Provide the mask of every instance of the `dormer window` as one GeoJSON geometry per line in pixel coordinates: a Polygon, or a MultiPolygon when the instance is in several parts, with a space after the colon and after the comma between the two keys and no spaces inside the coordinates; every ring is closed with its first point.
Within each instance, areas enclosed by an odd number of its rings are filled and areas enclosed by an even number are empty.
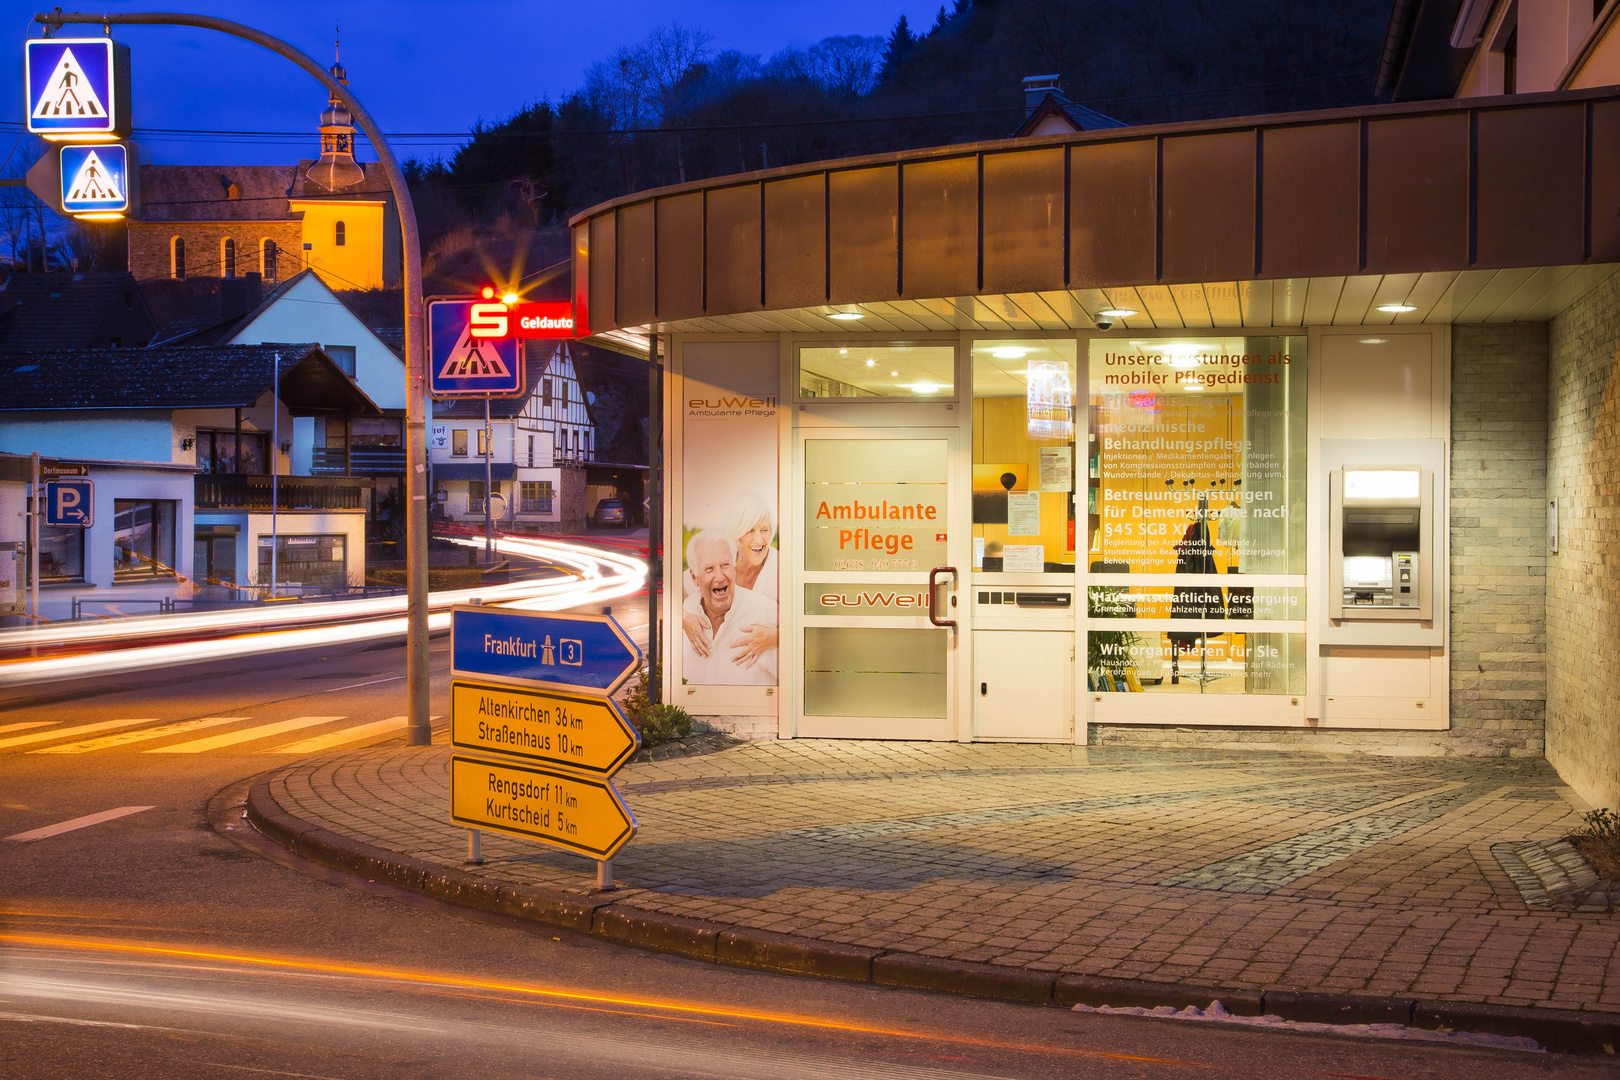
{"type": "Polygon", "coordinates": [[[227,184],[226,193],[228,200],[239,200],[241,197],[241,189],[239,185],[233,181],[227,184]]]}
{"type": "Polygon", "coordinates": [[[334,242],[335,246],[345,246],[346,242],[346,225],[342,220],[335,223],[334,236],[334,242]]]}

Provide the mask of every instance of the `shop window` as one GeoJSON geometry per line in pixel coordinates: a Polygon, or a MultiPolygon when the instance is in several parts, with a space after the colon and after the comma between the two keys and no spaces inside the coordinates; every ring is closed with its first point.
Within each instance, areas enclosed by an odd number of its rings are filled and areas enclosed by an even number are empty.
{"type": "Polygon", "coordinates": [[[168,500],[121,500],[115,500],[114,543],[114,582],[174,576],[176,503],[168,500]]]}
{"type": "Polygon", "coordinates": [[[799,350],[799,396],[804,399],[952,399],[955,394],[955,347],[950,345],[852,344],[838,347],[804,347],[799,350]]]}
{"type": "Polygon", "coordinates": [[[468,453],[467,429],[453,429],[452,434],[452,456],[466,457],[468,453]]]}
{"type": "MultiPolygon", "coordinates": [[[[279,536],[275,538],[275,579],[278,590],[283,586],[298,586],[304,591],[335,591],[347,588],[346,537],[342,534],[279,536]]],[[[260,537],[258,547],[258,583],[268,586],[271,580],[272,537],[260,537]]]]}
{"type": "Polygon", "coordinates": [[[236,253],[236,245],[234,239],[227,237],[222,241],[221,250],[221,260],[224,278],[235,278],[236,253]]]}
{"type": "Polygon", "coordinates": [[[340,247],[346,245],[346,224],[342,221],[335,222],[334,233],[334,245],[340,247]]]}
{"type": "Polygon", "coordinates": [[[267,238],[263,240],[261,247],[261,275],[264,281],[270,283],[275,283],[277,279],[278,246],[275,241],[267,238]]]}
{"type": "Polygon", "coordinates": [[[973,471],[972,476],[973,568],[976,573],[1072,573],[1076,563],[1076,517],[1075,442],[1077,398],[1075,340],[1064,339],[976,340],[972,350],[973,471]]]}
{"type": "MultiPolygon", "coordinates": [[[[468,504],[468,514],[481,514],[485,513],[486,493],[487,489],[484,481],[472,479],[469,483],[468,504]]],[[[498,484],[495,489],[498,494],[499,489],[498,484]]]]}
{"type": "Polygon", "coordinates": [[[42,585],[84,581],[84,554],[86,529],[41,525],[39,536],[39,580],[42,585]]]}
{"type": "Polygon", "coordinates": [[[237,526],[197,526],[194,533],[194,557],[192,575],[196,584],[206,587],[234,586],[237,579],[237,526]]]}
{"type": "Polygon", "coordinates": [[[177,279],[186,278],[185,243],[183,237],[175,236],[171,238],[171,276],[177,279]]]}
{"type": "Polygon", "coordinates": [[[258,475],[268,475],[269,442],[267,434],[250,432],[237,433],[233,430],[217,430],[199,429],[196,434],[196,463],[203,473],[240,473],[258,475]]]}
{"type": "Polygon", "coordinates": [[[553,485],[551,481],[520,481],[520,511],[524,513],[551,514],[553,505],[553,485]]]}
{"type": "Polygon", "coordinates": [[[351,345],[322,345],[323,350],[345,374],[353,378],[355,374],[356,354],[356,347],[351,345]]]}

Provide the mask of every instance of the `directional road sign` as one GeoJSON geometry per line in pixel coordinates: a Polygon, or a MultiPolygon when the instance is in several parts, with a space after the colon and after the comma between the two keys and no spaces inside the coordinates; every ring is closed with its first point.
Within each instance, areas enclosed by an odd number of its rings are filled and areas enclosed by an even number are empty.
{"type": "Polygon", "coordinates": [[[452,681],[451,742],[455,747],[528,759],[607,777],[623,765],[640,746],[639,736],[611,699],[553,692],[539,693],[508,686],[452,681]]]}
{"type": "Polygon", "coordinates": [[[463,826],[503,832],[539,841],[601,860],[608,859],[633,836],[638,823],[609,781],[580,776],[556,769],[499,763],[454,755],[451,759],[451,821],[463,826]]]}
{"type": "Polygon", "coordinates": [[[478,606],[455,607],[452,617],[452,675],[518,681],[536,689],[571,691],[594,696],[611,696],[639,666],[641,652],[612,617],[525,611],[478,606]]]}
{"type": "Polygon", "coordinates": [[[521,347],[516,339],[473,337],[470,321],[471,308],[480,301],[469,299],[432,300],[428,306],[429,340],[429,393],[436,398],[476,396],[515,397],[525,392],[521,347]]]}
{"type": "Polygon", "coordinates": [[[108,38],[56,38],[27,40],[25,48],[25,80],[27,92],[27,127],[30,132],[51,137],[120,137],[130,133],[129,47],[108,38]]]}
{"type": "Polygon", "coordinates": [[[69,214],[88,214],[123,213],[130,207],[128,154],[125,145],[113,143],[98,145],[75,145],[62,147],[60,153],[60,206],[69,214]]]}
{"type": "Polygon", "coordinates": [[[44,483],[46,505],[44,523],[49,526],[87,528],[94,524],[93,480],[85,479],[64,479],[44,483]]]}

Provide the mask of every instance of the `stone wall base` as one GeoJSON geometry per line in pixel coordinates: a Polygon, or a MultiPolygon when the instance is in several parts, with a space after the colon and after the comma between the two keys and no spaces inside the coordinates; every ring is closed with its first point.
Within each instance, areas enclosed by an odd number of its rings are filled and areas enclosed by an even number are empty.
{"type": "Polygon", "coordinates": [[[1480,730],[1402,731],[1330,729],[1175,727],[1156,725],[1094,725],[1088,725],[1088,744],[1100,746],[1288,752],[1356,753],[1403,757],[1465,757],[1540,758],[1543,754],[1542,740],[1514,732],[1494,733],[1480,730]]]}
{"type": "Polygon", "coordinates": [[[693,714],[698,728],[724,732],[737,738],[753,741],[773,740],[777,738],[779,722],[777,716],[700,715],[693,714]]]}

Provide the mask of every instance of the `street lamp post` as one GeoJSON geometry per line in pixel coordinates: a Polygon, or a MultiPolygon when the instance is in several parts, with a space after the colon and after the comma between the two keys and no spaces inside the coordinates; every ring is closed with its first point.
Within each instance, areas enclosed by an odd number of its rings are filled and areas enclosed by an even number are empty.
{"type": "Polygon", "coordinates": [[[212,30],[250,41],[286,58],[310,74],[347,108],[371,143],[394,194],[402,233],[407,417],[406,443],[407,463],[407,742],[424,746],[432,740],[429,711],[426,450],[426,407],[420,239],[408,186],[399,163],[375,121],[353,95],[315,60],[279,39],[242,24],[210,16],[181,13],[139,12],[93,14],[57,11],[35,14],[34,22],[56,29],[68,24],[111,25],[154,25],[187,26],[212,30]]]}

